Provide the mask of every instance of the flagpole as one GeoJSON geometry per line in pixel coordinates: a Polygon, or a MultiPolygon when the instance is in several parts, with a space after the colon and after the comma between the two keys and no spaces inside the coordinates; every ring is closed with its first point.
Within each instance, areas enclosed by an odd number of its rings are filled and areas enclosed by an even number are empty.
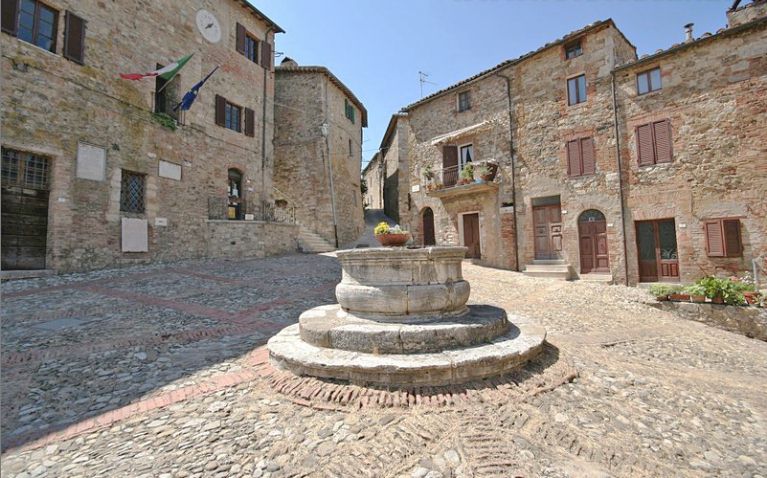
{"type": "MultiPolygon", "coordinates": [[[[172,81],[180,72],[183,67],[183,66],[177,70],[170,79],[166,80],[166,82],[160,89],[156,91],[156,95],[157,94],[163,91],[172,81]]],[[[190,60],[194,54],[193,52],[189,57],[190,60]]]]}

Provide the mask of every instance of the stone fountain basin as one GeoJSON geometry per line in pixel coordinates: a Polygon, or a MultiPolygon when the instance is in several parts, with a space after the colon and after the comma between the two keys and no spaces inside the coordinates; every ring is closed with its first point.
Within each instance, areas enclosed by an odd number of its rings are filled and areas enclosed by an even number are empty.
{"type": "Polygon", "coordinates": [[[378,320],[355,316],[345,311],[337,304],[312,308],[299,317],[300,337],[307,343],[320,347],[377,354],[409,354],[435,352],[487,343],[508,332],[510,327],[505,310],[487,305],[470,305],[467,313],[453,317],[440,316],[417,319],[412,318],[407,322],[383,322],[378,320]]]}

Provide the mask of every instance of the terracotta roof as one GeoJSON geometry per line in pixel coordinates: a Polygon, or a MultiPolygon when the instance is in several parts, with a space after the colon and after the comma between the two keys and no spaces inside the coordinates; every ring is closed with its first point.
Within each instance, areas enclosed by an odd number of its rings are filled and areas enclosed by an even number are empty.
{"type": "Polygon", "coordinates": [[[660,57],[680,51],[693,46],[699,45],[705,42],[721,38],[747,30],[761,24],[767,23],[767,17],[762,17],[752,21],[731,28],[721,29],[714,34],[705,33],[700,37],[696,39],[673,45],[665,50],[661,49],[650,55],[644,55],[638,59],[615,67],[613,71],[618,71],[641,65],[657,59],[660,57]]]}
{"type": "Polygon", "coordinates": [[[276,33],[285,33],[285,31],[278,25],[254,6],[247,0],[235,0],[236,2],[249,9],[254,16],[268,24],[274,31],[276,33]]]}
{"type": "Polygon", "coordinates": [[[274,68],[276,73],[321,73],[326,75],[332,83],[341,89],[344,93],[361,112],[361,119],[363,128],[368,126],[367,110],[361,102],[352,92],[349,88],[344,85],[328,68],[321,66],[289,66],[281,65],[274,68]]]}
{"type": "Polygon", "coordinates": [[[537,49],[514,59],[504,61],[493,67],[480,72],[472,76],[443,89],[429,95],[403,108],[403,112],[409,110],[457,88],[495,73],[502,69],[511,65],[519,63],[531,57],[548,49],[562,44],[576,37],[605,26],[612,26],[635,51],[636,48],[617,27],[612,19],[608,18],[607,20],[600,21],[596,21],[578,30],[573,31],[558,39],[548,43],[537,49]]]}

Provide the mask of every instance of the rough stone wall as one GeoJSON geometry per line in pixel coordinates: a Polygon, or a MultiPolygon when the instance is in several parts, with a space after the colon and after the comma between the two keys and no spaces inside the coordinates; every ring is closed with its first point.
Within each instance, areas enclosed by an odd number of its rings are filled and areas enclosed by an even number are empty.
{"type": "Polygon", "coordinates": [[[235,25],[237,21],[262,40],[268,27],[235,1],[163,0],[152,2],[110,2],[58,0],[47,3],[60,11],[55,55],[4,33],[0,34],[2,51],[2,125],[4,146],[46,155],[51,161],[51,186],[47,248],[47,266],[62,272],[98,268],[117,264],[204,256],[206,252],[208,197],[227,195],[227,169],[234,166],[243,170],[245,200],[258,206],[271,190],[273,75],[235,51],[235,25]],[[180,73],[179,96],[217,65],[222,66],[204,87],[191,110],[184,117],[186,125],[173,132],[153,121],[154,80],[130,81],[118,78],[117,72],[140,72],[154,69],[157,62],[166,64],[192,52],[196,53],[180,73]],[[122,253],[120,249],[121,217],[136,216],[120,212],[120,184],[122,168],[146,174],[146,212],[138,215],[149,222],[149,253],[122,253]],[[256,134],[254,138],[214,125],[214,100],[216,93],[256,112],[256,134]],[[65,10],[70,10],[87,21],[84,66],[67,60],[62,55],[65,10]],[[98,181],[77,178],[75,171],[78,140],[107,149],[106,180],[98,181]],[[222,40],[214,46],[202,39],[195,25],[195,12],[203,6],[214,13],[222,26],[222,40]],[[157,176],[159,159],[182,165],[182,179],[178,181],[157,176]],[[266,83],[266,117],[262,116],[264,79],[266,83]],[[266,144],[262,144],[262,125],[266,125],[266,144]],[[158,225],[157,219],[167,218],[167,226],[158,225]]]}
{"type": "Polygon", "coordinates": [[[228,257],[263,257],[296,252],[298,246],[297,239],[299,226],[294,224],[287,224],[251,221],[208,220],[207,225],[207,257],[215,258],[228,257]]]}
{"type": "Polygon", "coordinates": [[[403,118],[398,118],[396,128],[387,143],[383,144],[381,153],[383,164],[383,189],[384,193],[383,202],[384,210],[388,216],[396,222],[401,223],[404,229],[406,223],[403,219],[403,211],[407,209],[407,200],[409,188],[407,181],[407,170],[402,165],[401,160],[407,158],[407,147],[406,136],[401,135],[400,129],[407,121],[403,118]]]}
{"type": "Polygon", "coordinates": [[[364,171],[362,176],[367,185],[367,192],[365,196],[364,203],[368,209],[383,209],[383,165],[380,154],[376,153],[364,171]]]}
{"type": "Polygon", "coordinates": [[[767,0],[754,0],[751,2],[742,6],[736,10],[727,12],[728,23],[729,27],[734,27],[754,20],[761,17],[767,16],[767,0]]]}
{"type": "Polygon", "coordinates": [[[637,250],[634,223],[639,220],[670,218],[675,220],[681,282],[688,282],[708,274],[730,274],[751,270],[751,259],[767,252],[767,134],[764,126],[767,122],[767,31],[767,20],[740,33],[699,43],[649,62],[619,70],[616,75],[619,97],[621,155],[626,181],[628,213],[627,228],[630,280],[635,283],[638,279],[637,250]],[[635,127],[642,123],[669,118],[672,130],[673,154],[671,163],[638,167],[635,127]],[[725,217],[740,218],[743,256],[738,258],[707,257],[703,220],[725,217]],[[657,66],[662,69],[662,90],[639,96],[636,92],[636,74],[657,66]]]}

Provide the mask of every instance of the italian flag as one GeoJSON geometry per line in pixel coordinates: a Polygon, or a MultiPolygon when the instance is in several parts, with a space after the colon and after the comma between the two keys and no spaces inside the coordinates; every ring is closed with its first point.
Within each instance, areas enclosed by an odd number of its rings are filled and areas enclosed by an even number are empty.
{"type": "Polygon", "coordinates": [[[178,72],[189,60],[194,54],[189,54],[174,62],[160,69],[146,73],[121,73],[119,77],[129,80],[138,80],[146,78],[153,78],[158,76],[166,80],[169,80],[175,76],[178,72]]]}

